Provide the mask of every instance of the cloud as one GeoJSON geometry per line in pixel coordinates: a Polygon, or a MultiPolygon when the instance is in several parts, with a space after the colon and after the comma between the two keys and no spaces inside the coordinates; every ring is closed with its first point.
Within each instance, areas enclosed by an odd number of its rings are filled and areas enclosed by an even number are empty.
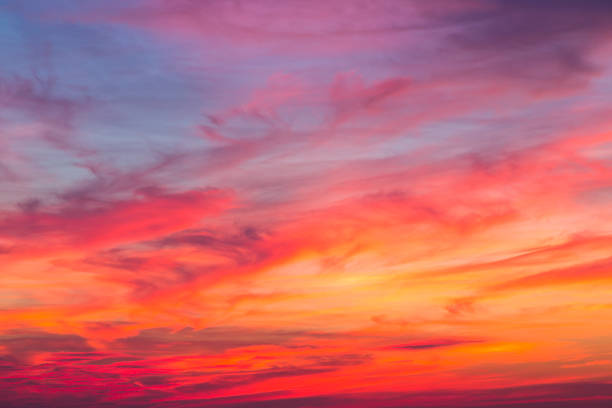
{"type": "Polygon", "coordinates": [[[587,1],[579,5],[570,1],[553,2],[549,1],[539,2],[498,0],[490,2],[474,2],[472,7],[462,7],[450,8],[423,6],[422,11],[430,17],[433,26],[440,25],[448,27],[446,39],[449,51],[459,59],[452,68],[465,78],[478,76],[490,81],[508,80],[530,92],[541,94],[573,91],[589,84],[592,79],[601,73],[601,66],[593,58],[593,51],[607,42],[612,26],[604,16],[610,11],[609,5],[599,0],[587,1]]]}
{"type": "Polygon", "coordinates": [[[62,84],[45,68],[29,77],[21,74],[11,74],[0,70],[0,130],[3,136],[0,142],[0,180],[4,180],[10,186],[36,185],[36,180],[40,178],[49,178],[49,171],[35,148],[54,152],[55,156],[68,155],[83,158],[92,152],[84,146],[78,136],[77,121],[85,117],[95,104],[85,92],[62,93],[62,84]],[[26,145],[30,149],[23,149],[26,145]]]}
{"type": "Polygon", "coordinates": [[[575,265],[567,268],[556,269],[530,275],[500,283],[487,289],[492,292],[499,292],[517,290],[521,290],[567,284],[605,280],[612,278],[612,259],[606,258],[595,262],[584,264],[575,265]]]}
{"type": "Polygon", "coordinates": [[[218,377],[208,382],[186,385],[177,387],[175,390],[181,393],[203,393],[242,386],[277,378],[302,376],[319,374],[334,371],[331,367],[320,368],[300,367],[286,367],[270,370],[262,371],[251,374],[236,374],[218,377]]]}
{"type": "MultiPolygon", "coordinates": [[[[32,78],[16,75],[5,75],[0,77],[0,105],[4,110],[3,120],[16,119],[8,113],[24,115],[31,123],[40,123],[39,127],[32,128],[41,132],[32,134],[34,140],[40,138],[60,148],[70,148],[69,141],[73,134],[75,120],[77,116],[84,113],[91,108],[93,102],[88,96],[72,97],[58,93],[57,80],[51,76],[41,76],[37,75],[32,78]]],[[[27,135],[12,135],[9,131],[7,139],[22,137],[27,135]]]]}
{"type": "Polygon", "coordinates": [[[295,340],[302,338],[328,336],[329,334],[304,331],[252,329],[248,328],[219,326],[195,330],[191,328],[186,328],[176,331],[166,328],[145,329],[135,336],[121,338],[113,341],[111,347],[116,350],[137,354],[144,352],[148,354],[167,355],[217,353],[230,349],[258,345],[289,345],[295,340]]]}
{"type": "Polygon", "coordinates": [[[411,350],[422,350],[438,348],[447,347],[473,343],[481,341],[479,340],[472,340],[450,339],[426,339],[403,344],[389,346],[385,347],[390,349],[411,350]]]}
{"type": "Polygon", "coordinates": [[[569,0],[560,3],[498,0],[489,2],[471,1],[460,4],[453,0],[444,1],[431,5],[416,1],[387,0],[383,1],[338,1],[332,5],[322,1],[291,0],[279,7],[266,1],[229,3],[225,2],[201,3],[190,1],[156,1],[145,8],[134,6],[104,8],[75,17],[77,21],[104,21],[148,30],[165,39],[180,39],[201,46],[202,40],[211,46],[242,49],[241,57],[265,54],[319,56],[332,52],[349,54],[377,52],[395,62],[402,61],[412,68],[417,58],[427,58],[444,64],[429,64],[432,73],[448,72],[449,67],[464,78],[494,82],[505,79],[535,94],[566,92],[585,86],[599,72],[597,64],[590,60],[591,51],[607,41],[611,26],[605,17],[610,7],[601,0],[589,0],[577,5],[569,0]],[[437,50],[425,52],[419,49],[420,43],[436,46],[437,50]]]}
{"type": "Polygon", "coordinates": [[[608,235],[591,235],[579,234],[568,238],[565,242],[560,243],[527,248],[520,251],[520,253],[489,262],[473,263],[432,271],[425,272],[419,276],[432,278],[433,277],[484,271],[502,268],[514,268],[518,269],[527,267],[534,268],[538,268],[555,263],[570,263],[579,256],[605,254],[606,250],[612,242],[612,236],[608,235]]]}
{"type": "Polygon", "coordinates": [[[495,388],[480,390],[471,390],[462,392],[452,391],[445,391],[418,393],[411,393],[391,392],[382,394],[378,393],[350,394],[333,394],[309,397],[277,398],[265,401],[253,401],[241,403],[229,403],[224,404],[220,401],[212,406],[234,408],[245,407],[309,407],[315,405],[319,407],[346,407],[371,408],[380,407],[391,408],[408,407],[421,408],[430,407],[463,408],[471,407],[492,408],[501,406],[515,408],[548,408],[552,407],[577,408],[587,405],[599,408],[605,408],[612,398],[610,384],[603,382],[569,382],[519,387],[495,388]]]}
{"type": "Polygon", "coordinates": [[[38,330],[19,330],[15,329],[4,333],[0,337],[0,345],[4,347],[10,355],[20,358],[27,358],[32,355],[43,352],[57,353],[58,352],[89,352],[94,350],[88,343],[86,339],[78,335],[70,334],[58,334],[46,332],[38,330]]]}
{"type": "Polygon", "coordinates": [[[71,245],[78,247],[96,247],[100,248],[155,238],[193,226],[206,216],[217,213],[229,206],[230,196],[221,190],[210,189],[208,190],[195,190],[176,193],[167,193],[156,190],[142,190],[135,192],[134,197],[128,200],[120,200],[100,203],[94,202],[87,206],[78,199],[67,201],[58,208],[23,212],[4,212],[1,222],[4,238],[13,239],[25,245],[35,245],[34,237],[45,237],[51,245],[71,245]]]}
{"type": "Polygon", "coordinates": [[[224,231],[188,230],[173,234],[154,243],[162,248],[166,247],[187,246],[199,248],[217,253],[234,261],[238,264],[243,264],[254,263],[265,258],[265,254],[258,246],[259,242],[265,239],[257,229],[252,227],[246,227],[231,234],[221,235],[224,231]]]}
{"type": "Polygon", "coordinates": [[[595,353],[590,346],[606,328],[591,322],[604,321],[610,309],[603,285],[610,278],[607,193],[612,175],[609,93],[610,5],[605,1],[449,0],[226,1],[164,0],[21,2],[10,0],[0,9],[6,46],[0,52],[7,65],[0,78],[0,175],[9,185],[0,203],[1,317],[0,399],[11,407],[187,407],[210,406],[261,407],[582,406],[610,401],[608,382],[587,383],[607,374],[605,363],[573,368],[550,361],[610,361],[601,340],[595,353]],[[572,297],[531,296],[529,306],[518,300],[523,291],[562,287],[572,297]],[[589,282],[591,291],[582,293],[577,284],[589,282]],[[531,382],[549,383],[545,386],[516,387],[531,382]],[[522,367],[507,364],[517,358],[526,361],[522,367]],[[551,384],[569,378],[586,382],[551,384]],[[478,370],[486,362],[494,369],[478,370]]]}

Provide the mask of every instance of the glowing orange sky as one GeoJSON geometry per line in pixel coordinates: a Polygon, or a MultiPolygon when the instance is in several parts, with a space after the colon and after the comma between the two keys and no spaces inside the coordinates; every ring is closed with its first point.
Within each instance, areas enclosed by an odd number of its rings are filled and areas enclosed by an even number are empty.
{"type": "Polygon", "coordinates": [[[9,0],[0,6],[0,407],[58,407],[482,407],[567,408],[612,407],[612,235],[612,5],[606,1],[539,0],[441,1],[368,0],[206,1],[173,0],[79,1],[9,0]]]}

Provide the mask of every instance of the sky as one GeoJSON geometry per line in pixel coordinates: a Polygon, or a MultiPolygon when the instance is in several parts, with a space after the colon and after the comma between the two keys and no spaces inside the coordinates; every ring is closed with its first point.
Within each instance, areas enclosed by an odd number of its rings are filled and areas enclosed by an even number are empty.
{"type": "Polygon", "coordinates": [[[0,399],[2,408],[311,408],[602,408],[612,406],[612,3],[607,0],[120,0],[1,0],[0,9],[0,399]]]}

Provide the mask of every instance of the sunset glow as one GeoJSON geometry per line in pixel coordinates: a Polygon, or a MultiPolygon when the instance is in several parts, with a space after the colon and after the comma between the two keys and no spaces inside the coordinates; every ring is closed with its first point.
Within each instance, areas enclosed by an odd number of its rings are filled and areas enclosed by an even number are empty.
{"type": "Polygon", "coordinates": [[[591,0],[0,0],[0,408],[197,408],[428,408],[612,408],[612,1],[591,0]]]}

